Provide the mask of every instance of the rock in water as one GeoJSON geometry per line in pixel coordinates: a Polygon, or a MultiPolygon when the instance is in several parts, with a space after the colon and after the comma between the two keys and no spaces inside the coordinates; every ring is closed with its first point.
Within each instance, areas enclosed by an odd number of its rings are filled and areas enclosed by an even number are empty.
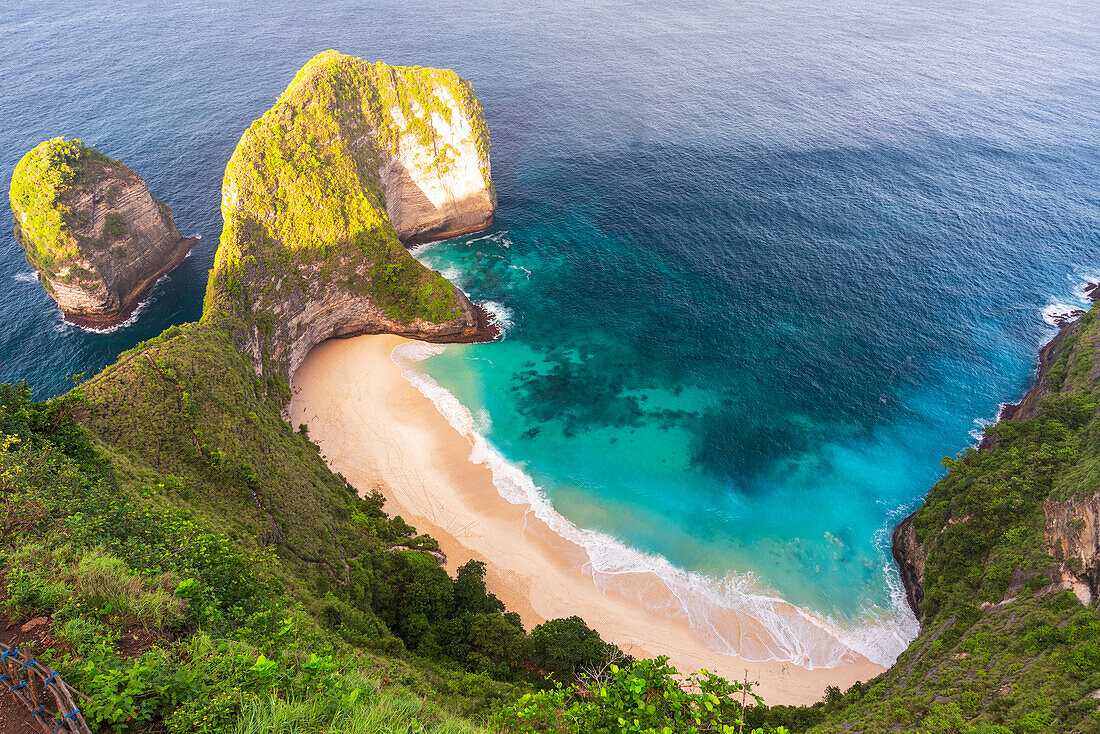
{"type": "Polygon", "coordinates": [[[21,159],[14,171],[10,191],[10,201],[15,220],[16,237],[25,249],[28,262],[39,272],[41,282],[70,321],[86,326],[107,327],[127,319],[159,277],[181,263],[196,239],[182,238],[174,225],[170,208],[152,196],[144,180],[126,166],[77,140],[55,138],[38,145],[21,159]]]}
{"type": "Polygon", "coordinates": [[[229,332],[240,350],[251,357],[258,372],[289,377],[314,345],[330,337],[386,332],[435,341],[473,341],[492,335],[487,316],[441,275],[421,265],[404,245],[480,230],[491,224],[496,201],[490,173],[488,129],[469,83],[450,70],[395,67],[325,51],[303,66],[273,107],[246,130],[227,167],[223,184],[222,210],[225,223],[204,308],[204,318],[229,332]]]}

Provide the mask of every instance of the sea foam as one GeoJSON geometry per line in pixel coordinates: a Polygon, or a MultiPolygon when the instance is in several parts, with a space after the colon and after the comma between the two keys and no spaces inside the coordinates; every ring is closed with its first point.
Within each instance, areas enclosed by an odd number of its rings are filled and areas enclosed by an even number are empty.
{"type": "Polygon", "coordinates": [[[1072,303],[1066,303],[1054,298],[1045,306],[1040,309],[1040,315],[1044,322],[1054,327],[1059,327],[1068,320],[1072,320],[1088,309],[1093,304],[1087,289],[1090,285],[1100,282],[1100,275],[1094,270],[1079,266],[1074,268],[1072,273],[1067,276],[1071,284],[1070,292],[1072,303]]]}
{"type": "Polygon", "coordinates": [[[502,304],[494,301],[487,301],[479,304],[488,312],[494,323],[500,328],[502,335],[506,334],[514,325],[514,312],[510,309],[502,304]]]}
{"type": "Polygon", "coordinates": [[[126,320],[110,327],[103,328],[74,324],[65,320],[63,313],[61,322],[57,328],[58,332],[70,329],[74,329],[90,333],[103,335],[113,333],[133,325],[150,305],[156,301],[159,296],[156,292],[160,285],[169,278],[169,274],[164,274],[159,277],[146,298],[141,301],[126,320]]]}
{"type": "Polygon", "coordinates": [[[473,415],[454,395],[416,367],[416,363],[443,352],[443,346],[410,341],[395,348],[390,356],[408,381],[431,401],[451,426],[474,442],[469,461],[488,466],[499,494],[510,503],[522,505],[563,538],[584,548],[589,559],[584,569],[599,589],[617,591],[662,614],[687,621],[696,634],[717,653],[736,655],[750,661],[786,660],[811,669],[835,667],[854,660],[856,652],[881,665],[890,666],[919,631],[918,624],[906,605],[904,591],[889,557],[889,521],[881,529],[878,545],[890,589],[891,608],[866,609],[861,625],[847,627],[824,615],[796,607],[764,588],[752,574],[730,573],[725,579],[716,579],[676,567],[663,557],[630,548],[607,534],[580,528],[555,511],[546,495],[523,470],[505,458],[479,431],[473,415]]]}

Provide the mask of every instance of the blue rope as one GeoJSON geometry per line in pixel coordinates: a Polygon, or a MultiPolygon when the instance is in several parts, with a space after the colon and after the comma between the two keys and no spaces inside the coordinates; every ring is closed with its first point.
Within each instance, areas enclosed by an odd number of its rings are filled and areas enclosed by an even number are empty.
{"type": "Polygon", "coordinates": [[[37,664],[37,660],[35,659],[31,659],[26,662],[22,663],[22,668],[26,668],[35,664],[37,664]]]}
{"type": "Polygon", "coordinates": [[[17,647],[7,652],[0,652],[0,662],[6,663],[10,657],[17,656],[19,651],[17,647]]]}
{"type": "Polygon", "coordinates": [[[53,679],[59,674],[55,670],[44,682],[44,687],[48,687],[53,679]]]}
{"type": "Polygon", "coordinates": [[[9,689],[12,692],[23,688],[26,687],[27,683],[26,681],[22,681],[18,686],[14,686],[9,689]]]}
{"type": "Polygon", "coordinates": [[[39,716],[44,712],[45,708],[45,704],[42,704],[37,710],[32,712],[32,716],[39,716]]]}
{"type": "Polygon", "coordinates": [[[4,675],[0,675],[0,682],[4,682],[5,681],[10,682],[13,680],[8,676],[4,675]]]}
{"type": "Polygon", "coordinates": [[[63,725],[65,724],[66,720],[73,719],[81,712],[78,708],[73,710],[73,712],[62,718],[57,727],[54,731],[60,730],[63,725]]]}

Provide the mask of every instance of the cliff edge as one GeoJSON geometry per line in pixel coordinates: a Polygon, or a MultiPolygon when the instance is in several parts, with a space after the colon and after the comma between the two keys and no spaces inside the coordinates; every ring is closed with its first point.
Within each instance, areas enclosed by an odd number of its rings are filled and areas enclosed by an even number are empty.
{"type": "Polygon", "coordinates": [[[223,184],[222,209],[225,223],[207,293],[203,319],[224,326],[260,373],[289,378],[314,345],[328,338],[387,332],[431,341],[477,341],[496,335],[485,313],[473,305],[459,289],[412,257],[404,245],[480,230],[491,224],[496,202],[489,164],[489,140],[483,114],[468,82],[449,70],[387,66],[326,50],[307,63],[272,107],[244,133],[227,167],[223,184]]]}
{"type": "Polygon", "coordinates": [[[849,722],[871,718],[907,729],[949,713],[967,724],[1000,727],[1026,721],[1030,727],[1012,731],[1093,731],[1100,712],[1100,617],[1096,605],[1100,586],[1100,406],[1100,309],[1095,305],[1076,320],[1063,322],[1058,335],[1041,350],[1037,380],[1019,404],[1005,407],[997,424],[988,428],[980,446],[942,461],[948,473],[931,488],[922,506],[897,526],[892,547],[909,603],[921,623],[920,633],[890,670],[880,676],[866,692],[850,693],[820,731],[847,731],[849,722]]]}
{"type": "MultiPolygon", "coordinates": [[[[1093,312],[1081,312],[1060,323],[1058,334],[1040,350],[1036,382],[1019,403],[1003,406],[997,425],[988,428],[977,448],[981,455],[999,449],[1006,438],[1019,443],[1023,422],[1044,419],[1075,430],[1092,419],[1096,407],[1091,401],[1094,388],[1100,381],[1100,363],[1093,358],[1094,350],[1100,343],[1100,330],[1093,312]],[[1067,413],[1066,401],[1075,408],[1067,413]]],[[[1014,500],[1021,508],[1026,501],[1036,510],[1041,509],[1043,533],[1038,545],[1049,557],[1049,562],[1031,565],[1041,572],[1051,588],[1072,590],[1083,605],[1090,605],[1100,592],[1100,491],[1093,477],[1079,476],[1076,487],[1068,484],[1043,486],[1044,493],[1014,500]]],[[[925,617],[923,585],[929,546],[941,542],[943,533],[953,533],[955,524],[972,523],[974,512],[943,515],[937,528],[926,519],[932,514],[927,504],[903,520],[893,532],[892,550],[911,610],[923,622],[925,617]],[[918,536],[918,525],[924,523],[923,542],[918,536]]],[[[985,604],[1000,604],[1018,593],[1027,574],[1015,567],[1000,599],[987,600],[985,604]]],[[[1032,440],[1050,445],[1052,438],[1041,434],[1032,440]]],[[[947,461],[952,469],[962,462],[947,461]]]]}
{"type": "Polygon", "coordinates": [[[16,237],[25,249],[28,263],[38,272],[41,282],[70,321],[86,326],[105,327],[120,323],[129,316],[159,277],[179,265],[196,240],[180,237],[168,206],[152,196],[144,180],[123,164],[78,141],[55,138],[36,146],[21,159],[14,171],[10,189],[10,201],[16,224],[16,237]]]}

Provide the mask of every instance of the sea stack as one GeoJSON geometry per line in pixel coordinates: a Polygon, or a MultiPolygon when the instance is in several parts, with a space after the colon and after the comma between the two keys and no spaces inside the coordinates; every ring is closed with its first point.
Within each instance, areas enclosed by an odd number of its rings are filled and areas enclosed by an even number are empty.
{"type": "Polygon", "coordinates": [[[16,237],[25,249],[28,263],[38,272],[40,280],[63,312],[67,320],[85,326],[105,328],[125,321],[160,277],[181,263],[196,240],[179,236],[169,207],[152,196],[145,181],[128,167],[75,139],[54,138],[38,145],[21,159],[14,171],[10,189],[10,201],[14,216],[16,237]]]}
{"type": "Polygon", "coordinates": [[[224,226],[204,309],[204,319],[228,331],[241,351],[251,357],[258,373],[289,378],[312,347],[325,339],[372,333],[393,333],[430,341],[471,341],[489,339],[495,333],[486,315],[449,281],[412,258],[405,245],[481,230],[491,224],[496,203],[489,162],[489,136],[482,111],[469,83],[450,70],[387,66],[328,51],[309,60],[272,107],[244,133],[225,171],[222,201],[224,226]]]}

